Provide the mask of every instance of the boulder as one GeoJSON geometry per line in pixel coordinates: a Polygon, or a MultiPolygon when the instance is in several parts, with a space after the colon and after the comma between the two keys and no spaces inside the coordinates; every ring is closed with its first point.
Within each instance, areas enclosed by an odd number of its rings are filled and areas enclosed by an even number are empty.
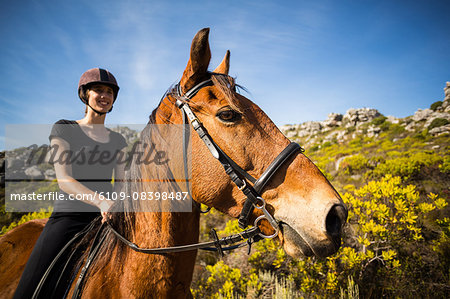
{"type": "Polygon", "coordinates": [[[337,127],[341,125],[342,123],[343,115],[338,113],[331,113],[329,114],[328,115],[328,119],[322,122],[322,125],[325,127],[337,127]]]}
{"type": "Polygon", "coordinates": [[[448,100],[446,101],[450,100],[450,82],[448,81],[447,80],[446,85],[444,88],[445,100],[448,100]]]}
{"type": "Polygon", "coordinates": [[[332,132],[326,136],[325,136],[323,141],[326,142],[331,142],[335,140],[337,140],[338,133],[340,132],[337,131],[333,131],[335,132],[332,132]]]}
{"type": "Polygon", "coordinates": [[[343,117],[343,121],[347,121],[347,127],[353,126],[357,126],[363,123],[372,121],[374,119],[382,115],[376,109],[372,108],[362,108],[356,109],[352,108],[347,111],[343,117]]]}
{"type": "Polygon", "coordinates": [[[337,141],[340,143],[344,142],[347,138],[348,140],[346,133],[346,131],[339,131],[336,137],[337,141]]]}
{"type": "Polygon", "coordinates": [[[418,126],[419,126],[417,122],[413,121],[406,121],[408,122],[403,122],[402,125],[403,126],[405,127],[405,130],[410,131],[410,132],[415,131],[418,126]]]}
{"type": "Polygon", "coordinates": [[[40,180],[44,179],[44,176],[41,170],[35,165],[28,168],[26,168],[24,172],[27,177],[34,180],[40,180]]]}
{"type": "Polygon", "coordinates": [[[381,128],[380,127],[370,126],[367,130],[367,136],[370,137],[379,136],[377,135],[381,132],[381,128]]]}
{"type": "Polygon", "coordinates": [[[448,124],[446,125],[434,128],[429,131],[429,135],[430,134],[434,136],[437,136],[443,134],[450,133],[450,124],[448,124]]]}
{"type": "Polygon", "coordinates": [[[6,162],[6,170],[9,171],[14,171],[22,169],[25,165],[25,161],[22,159],[17,158],[13,157],[8,157],[7,155],[6,162]]]}
{"type": "Polygon", "coordinates": [[[301,137],[309,136],[314,135],[320,133],[323,127],[322,126],[320,122],[313,121],[309,121],[300,125],[298,132],[298,136],[301,137]]]}
{"type": "Polygon", "coordinates": [[[295,137],[297,134],[297,132],[295,131],[287,131],[285,134],[286,137],[291,138],[295,137]]]}
{"type": "Polygon", "coordinates": [[[423,109],[418,109],[412,117],[412,120],[416,122],[425,121],[429,119],[433,114],[434,113],[431,109],[427,109],[421,110],[423,109]]]}
{"type": "Polygon", "coordinates": [[[47,169],[44,173],[45,179],[48,180],[52,180],[56,179],[56,174],[54,170],[52,169],[47,169]]]}
{"type": "Polygon", "coordinates": [[[400,119],[393,116],[387,116],[386,122],[387,121],[393,124],[398,124],[400,123],[400,119]]]}

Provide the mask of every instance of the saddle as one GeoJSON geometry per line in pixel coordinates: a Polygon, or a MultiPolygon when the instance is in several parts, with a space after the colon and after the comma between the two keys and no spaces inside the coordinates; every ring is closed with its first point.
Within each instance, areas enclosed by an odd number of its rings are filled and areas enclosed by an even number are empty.
{"type": "MultiPolygon", "coordinates": [[[[100,226],[101,217],[96,217],[91,223],[78,233],[65,245],[54,259],[47,269],[36,288],[32,297],[33,299],[50,298],[66,298],[72,284],[76,278],[78,272],[80,273],[79,277],[82,278],[88,268],[86,265],[91,263],[103,242],[106,235],[104,231],[105,226],[103,222],[100,226]],[[80,242],[83,238],[90,233],[95,235],[93,242],[80,242]],[[80,269],[83,264],[83,259],[79,259],[85,254],[90,246],[89,252],[83,267],[80,272],[80,269]]],[[[82,287],[82,279],[79,279],[76,286],[74,295],[71,298],[78,298],[75,293],[82,287]]]]}

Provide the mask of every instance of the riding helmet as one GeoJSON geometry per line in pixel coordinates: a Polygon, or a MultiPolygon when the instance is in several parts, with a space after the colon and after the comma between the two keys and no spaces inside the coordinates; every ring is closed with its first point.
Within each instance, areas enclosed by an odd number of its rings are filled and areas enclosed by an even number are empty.
{"type": "Polygon", "coordinates": [[[119,89],[119,87],[115,78],[109,71],[101,68],[94,68],[88,70],[84,73],[82,75],[79,82],[78,89],[78,94],[83,103],[88,104],[85,96],[87,88],[91,85],[96,84],[102,84],[110,86],[113,90],[114,96],[114,101],[116,100],[119,89]]]}

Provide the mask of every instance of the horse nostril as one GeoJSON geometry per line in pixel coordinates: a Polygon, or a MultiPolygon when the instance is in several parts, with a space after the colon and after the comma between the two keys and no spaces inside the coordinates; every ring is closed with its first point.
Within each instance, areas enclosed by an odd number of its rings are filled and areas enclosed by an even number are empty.
{"type": "Polygon", "coordinates": [[[334,205],[330,210],[326,218],[326,231],[332,236],[340,235],[341,230],[342,226],[345,222],[347,217],[347,212],[344,206],[340,205],[334,205]]]}

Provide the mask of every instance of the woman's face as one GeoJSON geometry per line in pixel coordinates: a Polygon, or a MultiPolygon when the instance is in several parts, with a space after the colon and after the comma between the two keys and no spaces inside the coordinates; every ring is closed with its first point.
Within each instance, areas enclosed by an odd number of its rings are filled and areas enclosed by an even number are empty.
{"type": "Polygon", "coordinates": [[[108,112],[113,104],[114,97],[114,93],[112,88],[106,85],[96,84],[90,87],[88,91],[88,99],[89,105],[98,111],[103,112],[108,112]]]}

